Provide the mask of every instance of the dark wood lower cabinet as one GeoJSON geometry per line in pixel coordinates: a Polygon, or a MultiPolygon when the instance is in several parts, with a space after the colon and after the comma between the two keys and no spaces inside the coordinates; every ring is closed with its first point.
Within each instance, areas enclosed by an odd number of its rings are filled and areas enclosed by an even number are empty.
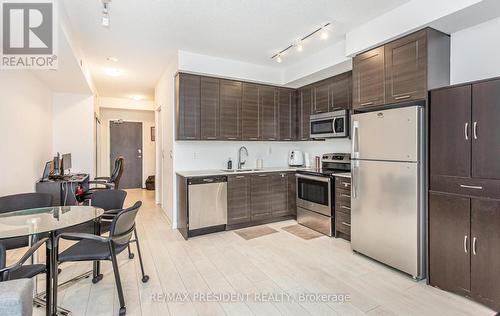
{"type": "Polygon", "coordinates": [[[496,200],[480,199],[473,198],[471,201],[471,262],[471,294],[474,299],[498,311],[500,310],[500,282],[498,277],[500,268],[500,201],[496,200]]]}
{"type": "Polygon", "coordinates": [[[429,267],[430,273],[429,280],[431,285],[472,298],[495,310],[500,310],[500,282],[498,282],[498,269],[500,265],[500,201],[491,199],[475,198],[444,193],[430,192],[429,197],[429,267]]]}
{"type": "Polygon", "coordinates": [[[251,175],[239,175],[235,176],[228,176],[227,213],[227,221],[228,225],[238,224],[247,222],[251,220],[251,194],[251,175]]]}
{"type": "Polygon", "coordinates": [[[430,275],[430,284],[438,287],[444,290],[452,291],[464,295],[468,295],[470,291],[470,242],[471,238],[470,231],[470,199],[465,197],[459,197],[452,195],[437,193],[429,193],[429,253],[430,275]]]}
{"type": "Polygon", "coordinates": [[[269,173],[260,173],[228,176],[228,216],[227,229],[231,229],[260,224],[279,220],[295,218],[296,210],[295,195],[296,190],[295,177],[295,172],[273,172],[269,173]]]}

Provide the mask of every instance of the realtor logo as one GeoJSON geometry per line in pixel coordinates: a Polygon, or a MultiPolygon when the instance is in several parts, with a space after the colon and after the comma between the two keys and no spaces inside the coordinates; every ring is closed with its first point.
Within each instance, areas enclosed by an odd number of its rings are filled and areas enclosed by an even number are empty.
{"type": "Polygon", "coordinates": [[[31,0],[31,2],[11,0],[1,0],[2,32],[1,68],[8,69],[53,69],[57,68],[56,39],[56,25],[55,21],[56,17],[55,6],[53,0],[31,0]]]}

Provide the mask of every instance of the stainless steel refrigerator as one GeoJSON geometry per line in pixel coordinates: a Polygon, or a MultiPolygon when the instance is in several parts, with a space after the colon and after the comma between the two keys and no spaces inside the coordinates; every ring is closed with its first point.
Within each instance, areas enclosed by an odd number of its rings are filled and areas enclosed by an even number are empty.
{"type": "Polygon", "coordinates": [[[352,166],[351,245],[354,250],[406,273],[417,279],[425,278],[426,231],[425,226],[425,162],[424,123],[423,108],[419,106],[405,107],[352,115],[352,145],[351,162],[352,166]]]}

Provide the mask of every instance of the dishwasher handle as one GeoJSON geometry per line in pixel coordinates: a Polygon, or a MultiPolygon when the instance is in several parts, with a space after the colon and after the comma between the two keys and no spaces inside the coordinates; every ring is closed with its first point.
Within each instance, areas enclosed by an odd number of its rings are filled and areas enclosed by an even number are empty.
{"type": "Polygon", "coordinates": [[[211,184],[216,183],[222,183],[227,182],[227,176],[208,176],[206,177],[200,177],[188,178],[188,185],[211,184]]]}

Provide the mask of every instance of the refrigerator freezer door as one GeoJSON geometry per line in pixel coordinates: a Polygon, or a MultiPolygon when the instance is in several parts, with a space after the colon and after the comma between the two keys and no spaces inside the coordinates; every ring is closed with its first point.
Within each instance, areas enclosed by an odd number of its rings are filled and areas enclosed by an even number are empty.
{"type": "Polygon", "coordinates": [[[352,115],[352,132],[353,140],[352,159],[375,160],[408,161],[420,161],[421,148],[420,147],[421,140],[419,140],[422,122],[422,109],[419,105],[410,107],[400,108],[352,115]]]}
{"type": "Polygon", "coordinates": [[[422,277],[423,257],[421,242],[423,225],[422,212],[420,212],[422,191],[419,181],[419,163],[400,162],[368,161],[358,160],[360,161],[352,161],[352,187],[351,224],[351,243],[352,249],[418,278],[422,277]]]}

